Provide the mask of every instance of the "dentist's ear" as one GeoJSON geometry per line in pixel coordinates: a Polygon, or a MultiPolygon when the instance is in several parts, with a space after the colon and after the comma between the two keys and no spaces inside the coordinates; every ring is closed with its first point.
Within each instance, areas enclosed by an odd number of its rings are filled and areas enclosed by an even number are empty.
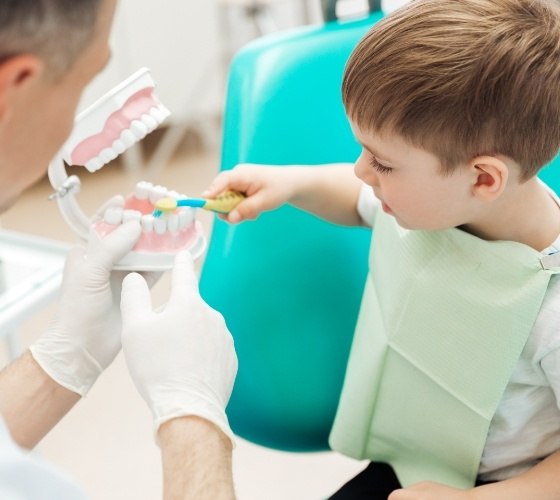
{"type": "Polygon", "coordinates": [[[484,155],[472,159],[469,163],[470,170],[473,174],[472,194],[483,202],[492,202],[500,196],[506,187],[509,175],[509,168],[507,164],[499,158],[494,156],[484,155]]]}
{"type": "Polygon", "coordinates": [[[35,80],[43,74],[44,68],[44,63],[39,57],[32,54],[19,54],[7,58],[0,62],[0,121],[2,121],[9,107],[11,101],[17,98],[18,93],[24,92],[30,82],[35,80]]]}

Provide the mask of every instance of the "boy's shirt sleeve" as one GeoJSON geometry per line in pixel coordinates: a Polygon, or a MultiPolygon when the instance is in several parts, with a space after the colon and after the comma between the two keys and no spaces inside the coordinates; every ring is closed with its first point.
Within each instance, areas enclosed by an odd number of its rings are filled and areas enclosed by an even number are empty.
{"type": "Polygon", "coordinates": [[[560,410],[560,276],[558,275],[552,277],[538,317],[534,326],[532,334],[528,342],[529,349],[532,343],[535,343],[533,359],[532,360],[533,365],[540,366],[542,372],[554,394],[556,399],[556,405],[560,410]]]}
{"type": "Polygon", "coordinates": [[[373,228],[375,219],[377,212],[381,205],[380,201],[375,196],[372,188],[364,183],[361,188],[358,199],[357,206],[357,211],[365,224],[373,228]]]}
{"type": "Polygon", "coordinates": [[[560,411],[560,325],[557,323],[557,338],[551,344],[547,350],[546,354],[540,359],[540,365],[551,388],[556,398],[556,406],[560,411]]]}

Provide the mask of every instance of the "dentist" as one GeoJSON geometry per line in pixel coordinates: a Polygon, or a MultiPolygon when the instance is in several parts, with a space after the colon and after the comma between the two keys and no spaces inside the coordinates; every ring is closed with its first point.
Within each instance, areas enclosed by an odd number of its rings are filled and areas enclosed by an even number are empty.
{"type": "MultiPolygon", "coordinates": [[[[86,497],[75,483],[29,452],[89,390],[103,370],[112,362],[122,346],[131,377],[153,413],[156,438],[162,450],[165,499],[186,498],[230,499],[234,497],[231,473],[232,435],[224,410],[230,395],[238,364],[232,339],[221,316],[201,300],[190,255],[182,254],[176,259],[169,302],[163,311],[153,312],[148,285],[142,275],[111,272],[112,266],[132,248],[141,233],[137,222],[128,222],[92,248],[75,247],[67,258],[57,312],[47,330],[23,355],[0,373],[0,499],[81,499],[86,497]],[[122,293],[120,312],[118,304],[121,285],[122,293]]],[[[105,65],[109,57],[108,39],[117,0],[2,0],[0,7],[0,205],[0,211],[9,207],[22,191],[44,176],[49,162],[71,131],[76,108],[83,88],[105,65]]]]}

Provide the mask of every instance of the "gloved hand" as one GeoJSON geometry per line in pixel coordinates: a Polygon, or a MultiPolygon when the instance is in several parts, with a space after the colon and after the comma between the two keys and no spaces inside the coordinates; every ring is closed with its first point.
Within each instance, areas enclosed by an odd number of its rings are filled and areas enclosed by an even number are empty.
{"type": "Polygon", "coordinates": [[[138,273],[131,273],[125,278],[122,288],[121,306],[123,325],[122,341],[124,354],[133,382],[153,413],[156,433],[162,423],[176,417],[194,415],[204,418],[216,425],[234,442],[234,438],[226,418],[225,407],[230,397],[237,368],[237,361],[232,338],[221,315],[206,304],[200,297],[191,255],[187,252],[181,252],[175,259],[169,300],[162,311],[153,311],[150,293],[145,281],[138,273]]]}
{"type": "Polygon", "coordinates": [[[111,272],[113,265],[131,250],[141,234],[141,228],[138,222],[131,221],[119,227],[102,240],[91,241],[87,250],[80,246],[73,247],[66,260],[58,308],[54,319],[47,330],[30,348],[33,357],[46,373],[59,384],[79,394],[84,396],[104,369],[112,362],[120,349],[120,333],[121,329],[120,312],[117,299],[120,295],[120,288],[125,272],[111,272]]]}

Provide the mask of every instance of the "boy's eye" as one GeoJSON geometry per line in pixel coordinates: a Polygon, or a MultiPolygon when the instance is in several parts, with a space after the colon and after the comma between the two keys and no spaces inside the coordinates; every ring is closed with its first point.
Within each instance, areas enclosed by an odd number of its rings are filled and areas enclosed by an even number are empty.
{"type": "Polygon", "coordinates": [[[372,167],[376,169],[378,173],[383,174],[389,174],[393,169],[389,167],[382,165],[374,156],[370,156],[370,163],[372,167]]]}

